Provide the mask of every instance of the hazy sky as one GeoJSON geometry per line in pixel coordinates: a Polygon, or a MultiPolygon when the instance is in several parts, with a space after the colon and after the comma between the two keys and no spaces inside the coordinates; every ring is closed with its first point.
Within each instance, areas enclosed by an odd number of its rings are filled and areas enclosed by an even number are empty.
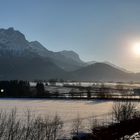
{"type": "Polygon", "coordinates": [[[31,41],[36,40],[40,41],[44,46],[50,50],[56,51],[65,50],[74,50],[80,55],[81,59],[86,61],[90,60],[101,61],[109,61],[125,68],[132,71],[140,71],[140,56],[136,56],[132,49],[133,44],[136,42],[140,42],[140,0],[0,0],[0,27],[3,28],[13,27],[26,35],[27,40],[31,41]]]}

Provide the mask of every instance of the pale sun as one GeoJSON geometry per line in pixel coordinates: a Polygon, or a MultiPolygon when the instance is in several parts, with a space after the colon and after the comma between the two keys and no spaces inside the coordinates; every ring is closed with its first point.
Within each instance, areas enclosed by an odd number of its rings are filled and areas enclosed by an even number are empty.
{"type": "Polygon", "coordinates": [[[140,41],[139,43],[135,43],[133,46],[133,50],[136,55],[140,56],[140,41]]]}

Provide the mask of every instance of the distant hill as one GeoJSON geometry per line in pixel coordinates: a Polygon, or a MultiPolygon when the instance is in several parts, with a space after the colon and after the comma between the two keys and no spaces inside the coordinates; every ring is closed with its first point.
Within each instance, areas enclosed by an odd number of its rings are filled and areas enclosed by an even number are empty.
{"type": "Polygon", "coordinates": [[[132,73],[128,73],[114,67],[108,64],[102,63],[96,63],[88,66],[75,71],[72,74],[74,79],[84,81],[129,81],[134,80],[134,75],[136,74],[132,73]]]}
{"type": "Polygon", "coordinates": [[[128,73],[132,73],[132,72],[125,69],[110,62],[106,61],[102,62],[106,64],[107,64],[115,68],[128,73]]]}

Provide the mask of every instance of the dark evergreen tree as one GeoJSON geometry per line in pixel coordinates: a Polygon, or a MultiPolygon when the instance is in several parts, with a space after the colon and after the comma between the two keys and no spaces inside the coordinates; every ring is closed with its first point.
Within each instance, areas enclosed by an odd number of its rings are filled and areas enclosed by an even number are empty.
{"type": "Polygon", "coordinates": [[[0,92],[1,94],[0,93],[1,97],[5,96],[3,97],[23,97],[27,96],[29,97],[31,93],[30,92],[30,86],[29,82],[25,81],[20,81],[15,80],[11,81],[0,81],[0,92]]]}
{"type": "Polygon", "coordinates": [[[36,85],[36,92],[38,97],[40,97],[44,96],[45,91],[44,84],[42,82],[38,82],[36,85]]]}

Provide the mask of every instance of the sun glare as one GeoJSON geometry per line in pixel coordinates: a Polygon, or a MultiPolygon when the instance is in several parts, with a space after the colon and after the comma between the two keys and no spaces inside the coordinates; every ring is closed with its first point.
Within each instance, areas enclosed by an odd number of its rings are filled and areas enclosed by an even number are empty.
{"type": "Polygon", "coordinates": [[[133,46],[133,50],[135,54],[140,56],[140,41],[139,43],[135,43],[133,46]]]}

